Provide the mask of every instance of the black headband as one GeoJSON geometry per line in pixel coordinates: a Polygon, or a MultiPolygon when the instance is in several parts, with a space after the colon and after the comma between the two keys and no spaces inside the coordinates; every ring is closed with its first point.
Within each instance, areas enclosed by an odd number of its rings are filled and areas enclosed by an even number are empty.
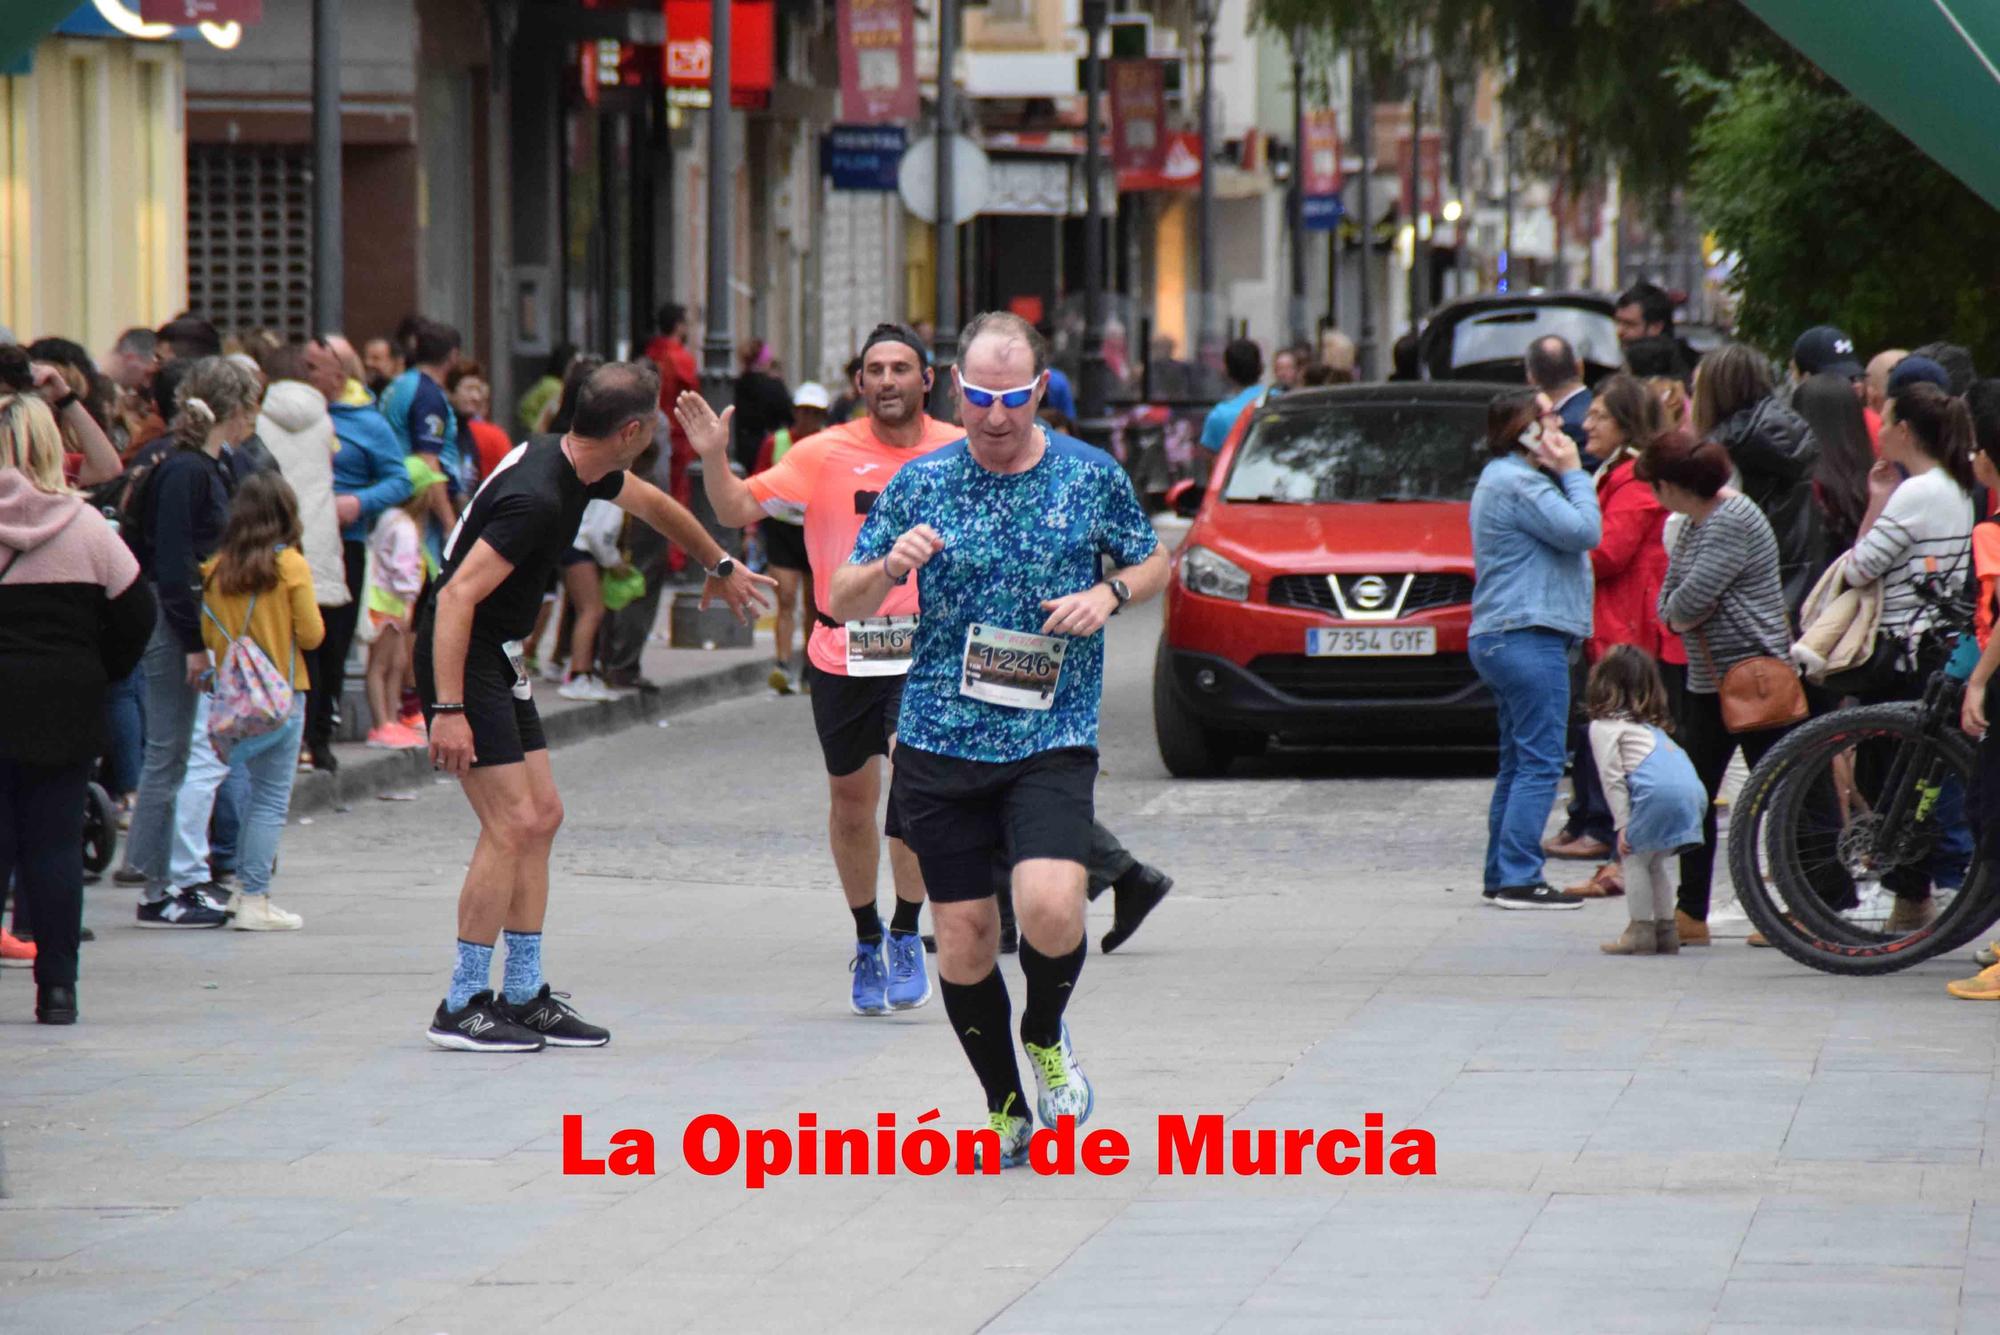
{"type": "Polygon", "coordinates": [[[898,343],[906,345],[916,352],[927,369],[932,365],[932,356],[929,348],[923,339],[907,326],[897,323],[884,323],[875,328],[864,343],[859,355],[864,359],[871,348],[879,343],[898,343]]]}

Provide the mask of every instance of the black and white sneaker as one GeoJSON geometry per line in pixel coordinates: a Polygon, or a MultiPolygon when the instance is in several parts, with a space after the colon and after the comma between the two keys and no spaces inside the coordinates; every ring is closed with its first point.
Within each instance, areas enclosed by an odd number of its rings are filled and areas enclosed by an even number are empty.
{"type": "Polygon", "coordinates": [[[136,914],[137,926],[144,928],[177,929],[216,928],[226,924],[228,915],[191,890],[182,890],[160,901],[139,903],[136,914]]]}
{"type": "Polygon", "coordinates": [[[486,1052],[521,1052],[540,1051],[545,1045],[542,1036],[517,1024],[504,1002],[488,989],[475,994],[461,1010],[450,1011],[442,1001],[425,1036],[433,1045],[450,1050],[486,1052]]]}
{"type": "Polygon", "coordinates": [[[1566,910],[1581,909],[1584,898],[1571,892],[1557,890],[1545,882],[1529,886],[1502,887],[1488,896],[1488,900],[1494,907],[1506,910],[1566,910]]]}
{"type": "Polygon", "coordinates": [[[516,1024],[543,1038],[549,1046],[596,1047],[608,1044],[610,1037],[608,1030],[586,1023],[568,1002],[569,993],[555,992],[545,983],[538,994],[522,1004],[500,1003],[516,1024]]]}
{"type": "Polygon", "coordinates": [[[234,911],[230,905],[232,895],[229,887],[216,880],[210,880],[181,888],[177,894],[195,896],[204,906],[232,917],[234,911]]]}

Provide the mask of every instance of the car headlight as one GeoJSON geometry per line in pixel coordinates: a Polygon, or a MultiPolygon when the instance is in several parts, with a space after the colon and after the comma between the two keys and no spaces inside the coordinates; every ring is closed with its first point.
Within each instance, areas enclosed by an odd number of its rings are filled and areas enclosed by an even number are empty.
{"type": "Polygon", "coordinates": [[[1208,596],[1237,601],[1248,600],[1252,581],[1249,573],[1236,564],[1205,548],[1195,545],[1188,548],[1181,559],[1180,576],[1183,587],[1190,591],[1208,596]]]}

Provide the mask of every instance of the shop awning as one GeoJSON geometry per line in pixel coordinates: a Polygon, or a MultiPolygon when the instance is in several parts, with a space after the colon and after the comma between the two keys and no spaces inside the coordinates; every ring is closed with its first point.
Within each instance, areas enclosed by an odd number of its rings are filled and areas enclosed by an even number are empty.
{"type": "Polygon", "coordinates": [[[1807,57],[1988,202],[2000,208],[2000,105],[2000,8],[1986,0],[1836,0],[1744,0],[1747,7],[1807,57]]]}
{"type": "Polygon", "coordinates": [[[10,71],[18,67],[41,40],[76,7],[75,0],[13,0],[10,4],[0,5],[0,71],[10,71]]]}

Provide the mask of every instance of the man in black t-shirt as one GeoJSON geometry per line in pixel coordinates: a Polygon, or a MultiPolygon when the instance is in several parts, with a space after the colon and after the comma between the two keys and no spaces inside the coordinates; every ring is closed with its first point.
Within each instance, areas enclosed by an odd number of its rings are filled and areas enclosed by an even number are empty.
{"type": "Polygon", "coordinates": [[[588,1024],[542,980],[540,953],[550,850],[563,815],[520,643],[531,634],[543,590],[590,500],[610,500],[700,560],[708,574],[702,603],[719,596],[744,620],[768,607],[774,581],[735,564],[686,509],[627,469],[653,439],[658,378],[649,364],[611,363],[593,373],[580,391],[572,429],[564,436],[538,436],[512,450],[488,477],[445,543],[443,571],[421,600],[416,617],[414,666],[435,765],[460,778],[482,827],[459,901],[457,961],[450,988],[426,1035],[434,1045],[457,1050],[517,1052],[556,1046],[601,1046],[610,1040],[607,1031],[588,1024]],[[497,997],[488,984],[495,941],[504,928],[507,945],[503,989],[497,997]]]}

